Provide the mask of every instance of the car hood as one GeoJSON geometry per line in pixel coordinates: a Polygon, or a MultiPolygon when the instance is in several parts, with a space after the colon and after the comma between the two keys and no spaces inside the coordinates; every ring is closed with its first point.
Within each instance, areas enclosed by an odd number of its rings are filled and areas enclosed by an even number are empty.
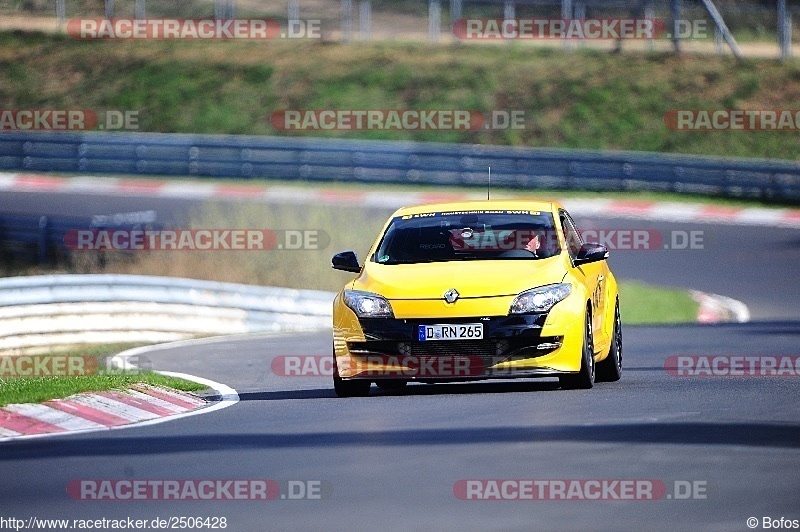
{"type": "Polygon", "coordinates": [[[352,288],[380,294],[388,299],[442,299],[445,291],[452,288],[458,290],[460,298],[488,297],[514,295],[531,288],[561,282],[566,274],[562,256],[555,256],[546,259],[530,260],[480,260],[388,265],[367,262],[360,276],[354,282],[352,288]]]}

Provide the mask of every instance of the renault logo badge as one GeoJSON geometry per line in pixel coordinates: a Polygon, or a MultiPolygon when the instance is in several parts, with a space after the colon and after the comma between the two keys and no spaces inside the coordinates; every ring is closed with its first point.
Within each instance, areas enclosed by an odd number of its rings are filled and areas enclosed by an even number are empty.
{"type": "Polygon", "coordinates": [[[456,289],[452,288],[451,288],[444,293],[444,298],[447,303],[453,303],[458,299],[459,295],[458,291],[456,289]]]}

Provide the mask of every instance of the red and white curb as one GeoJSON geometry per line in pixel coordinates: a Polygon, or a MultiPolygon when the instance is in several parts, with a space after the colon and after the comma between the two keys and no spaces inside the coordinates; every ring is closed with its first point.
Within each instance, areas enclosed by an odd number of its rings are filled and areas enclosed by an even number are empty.
{"type": "MultiPolygon", "coordinates": [[[[146,426],[195,415],[208,413],[231,406],[240,400],[236,390],[220,383],[187,374],[164,371],[160,371],[161,374],[198,382],[216,391],[221,400],[209,402],[192,394],[162,387],[145,384],[138,384],[125,390],[85,393],[81,393],[62,399],[51,400],[40,404],[11,404],[0,408],[0,442],[22,439],[146,426]]],[[[127,357],[142,348],[138,348],[118,355],[127,357]]],[[[152,349],[160,346],[147,346],[152,349]]]]}
{"type": "MultiPolygon", "coordinates": [[[[206,181],[167,180],[85,176],[71,177],[8,173],[0,173],[0,190],[23,192],[39,192],[191,199],[217,199],[261,201],[275,203],[356,205],[370,207],[397,208],[404,206],[427,203],[484,199],[484,192],[465,193],[451,192],[412,192],[385,190],[363,191],[252,184],[228,184],[206,181]]],[[[735,207],[695,203],[573,198],[561,200],[562,204],[574,215],[625,218],[658,221],[709,223],[800,228],[800,209],[749,207],[735,207]]],[[[518,193],[507,195],[511,197],[523,197],[531,194],[518,193]]]]}
{"type": "Polygon", "coordinates": [[[715,294],[706,293],[694,290],[689,291],[692,298],[700,305],[697,318],[698,323],[712,323],[733,322],[744,323],[750,321],[750,313],[748,307],[742,302],[732,298],[715,294]]]}

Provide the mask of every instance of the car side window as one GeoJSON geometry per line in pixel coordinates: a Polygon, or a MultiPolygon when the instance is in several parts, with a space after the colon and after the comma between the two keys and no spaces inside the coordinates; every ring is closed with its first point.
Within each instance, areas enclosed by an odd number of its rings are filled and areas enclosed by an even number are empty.
{"type": "Polygon", "coordinates": [[[571,258],[575,259],[583,243],[580,234],[575,227],[574,223],[567,213],[564,211],[560,211],[559,215],[561,223],[563,234],[568,252],[571,258]]]}

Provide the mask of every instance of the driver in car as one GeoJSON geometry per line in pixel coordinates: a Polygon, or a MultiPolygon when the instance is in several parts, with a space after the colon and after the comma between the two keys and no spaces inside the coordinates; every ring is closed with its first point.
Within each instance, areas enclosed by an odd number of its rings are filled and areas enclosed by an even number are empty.
{"type": "Polygon", "coordinates": [[[530,231],[522,231],[521,237],[523,241],[527,240],[527,241],[522,248],[532,253],[537,256],[537,252],[541,247],[541,233],[532,230],[530,231]]]}

